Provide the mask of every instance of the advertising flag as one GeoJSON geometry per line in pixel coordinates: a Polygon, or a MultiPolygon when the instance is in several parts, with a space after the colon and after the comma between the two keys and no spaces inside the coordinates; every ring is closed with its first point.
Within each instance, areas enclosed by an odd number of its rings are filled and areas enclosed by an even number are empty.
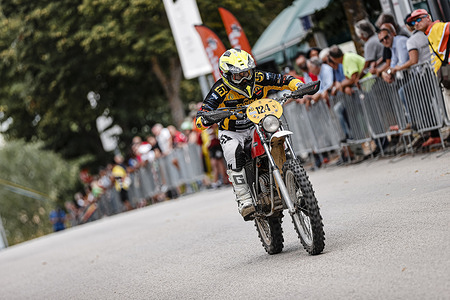
{"type": "Polygon", "coordinates": [[[212,73],[216,82],[221,77],[218,65],[219,59],[220,57],[226,50],[225,46],[215,33],[211,29],[204,25],[195,25],[195,28],[200,36],[205,50],[208,58],[213,69],[212,73]]]}
{"type": "Polygon", "coordinates": [[[197,4],[195,0],[163,0],[166,12],[175,41],[182,66],[184,76],[186,79],[190,79],[211,73],[211,67],[208,60],[200,38],[194,29],[193,25],[202,23],[197,4]]]}
{"type": "Polygon", "coordinates": [[[237,48],[245,51],[251,54],[251,48],[247,38],[240,24],[234,16],[226,9],[222,7],[219,7],[219,11],[227,33],[230,43],[233,48],[237,48]]]}

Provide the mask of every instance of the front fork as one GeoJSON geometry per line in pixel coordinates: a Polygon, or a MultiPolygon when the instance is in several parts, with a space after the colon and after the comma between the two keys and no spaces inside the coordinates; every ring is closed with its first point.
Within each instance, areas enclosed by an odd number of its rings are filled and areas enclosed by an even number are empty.
{"type": "MultiPolygon", "coordinates": [[[[270,151],[269,144],[264,136],[258,126],[256,126],[256,128],[257,132],[261,139],[262,143],[263,146],[267,155],[269,162],[272,168],[274,177],[278,185],[280,191],[287,207],[289,212],[292,215],[296,213],[294,205],[289,196],[289,194],[282,177],[280,171],[273,158],[270,151]]],[[[289,143],[287,143],[289,146],[287,147],[290,147],[289,143]]]]}

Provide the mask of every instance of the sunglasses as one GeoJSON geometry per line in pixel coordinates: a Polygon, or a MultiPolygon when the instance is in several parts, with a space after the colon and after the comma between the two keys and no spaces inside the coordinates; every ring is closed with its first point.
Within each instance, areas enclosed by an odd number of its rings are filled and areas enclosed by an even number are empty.
{"type": "Polygon", "coordinates": [[[421,22],[423,18],[427,17],[425,16],[421,16],[423,17],[417,18],[417,19],[410,22],[410,23],[413,27],[414,25],[421,22]]]}
{"type": "Polygon", "coordinates": [[[382,42],[387,41],[388,38],[390,38],[390,36],[388,35],[384,36],[383,38],[379,39],[380,43],[384,43],[382,42]]]}

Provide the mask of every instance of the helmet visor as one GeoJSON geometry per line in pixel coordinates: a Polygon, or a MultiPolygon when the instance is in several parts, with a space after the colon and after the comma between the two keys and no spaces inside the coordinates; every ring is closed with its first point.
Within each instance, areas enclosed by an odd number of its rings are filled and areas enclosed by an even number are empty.
{"type": "Polygon", "coordinates": [[[252,70],[248,70],[246,71],[245,71],[237,73],[232,73],[231,79],[233,82],[233,83],[237,84],[241,83],[244,79],[249,80],[251,80],[253,75],[253,71],[252,70]]]}

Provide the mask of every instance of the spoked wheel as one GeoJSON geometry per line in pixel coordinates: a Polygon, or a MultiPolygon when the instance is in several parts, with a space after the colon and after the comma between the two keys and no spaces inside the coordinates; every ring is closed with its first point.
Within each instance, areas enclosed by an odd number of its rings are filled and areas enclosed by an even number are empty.
{"type": "Polygon", "coordinates": [[[284,242],[282,226],[282,215],[280,216],[275,216],[267,218],[255,217],[255,225],[260,239],[264,248],[268,254],[276,254],[281,252],[283,248],[283,242],[284,242]]]}
{"type": "Polygon", "coordinates": [[[288,190],[289,196],[294,203],[296,212],[292,216],[294,225],[302,244],[307,252],[312,255],[320,254],[323,251],[325,243],[324,242],[325,238],[323,228],[322,218],[320,214],[320,210],[312,188],[312,186],[304,169],[301,165],[298,160],[288,160],[283,167],[283,174],[287,190],[288,190]]]}

